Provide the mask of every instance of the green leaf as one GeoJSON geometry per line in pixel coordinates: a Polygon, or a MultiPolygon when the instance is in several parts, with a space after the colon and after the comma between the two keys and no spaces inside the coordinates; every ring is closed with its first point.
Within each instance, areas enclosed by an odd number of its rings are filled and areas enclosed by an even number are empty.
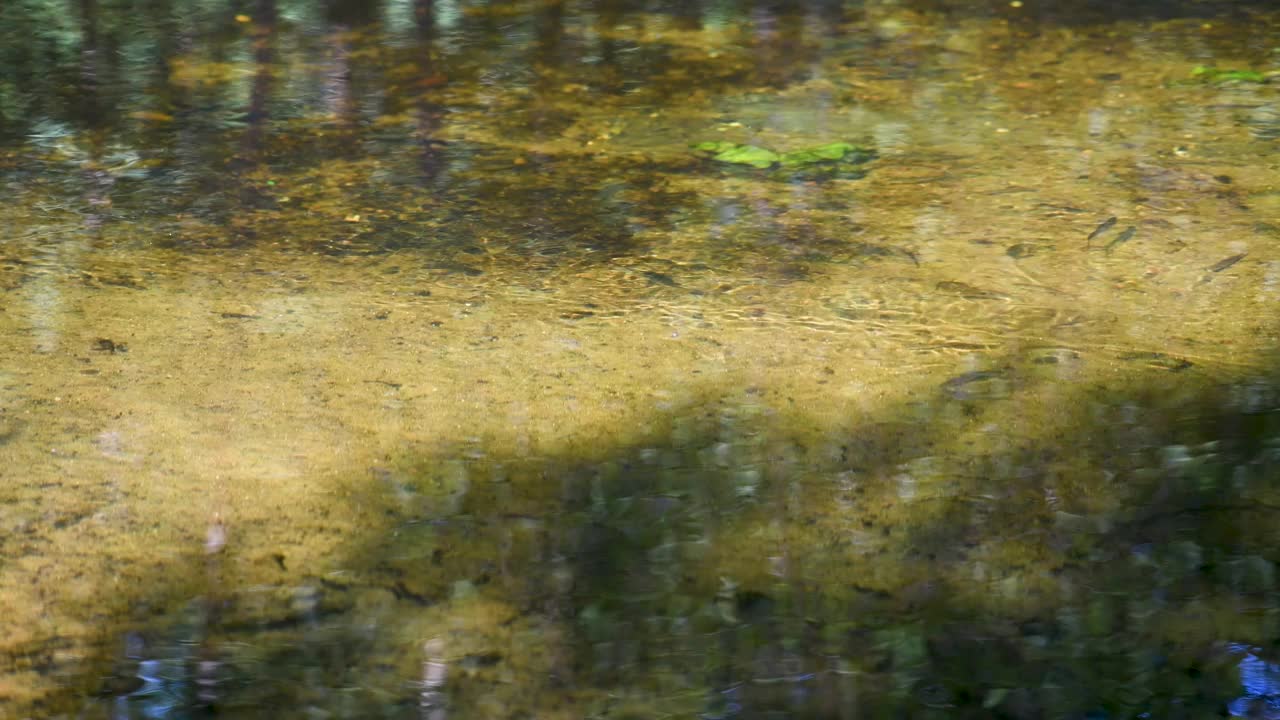
{"type": "Polygon", "coordinates": [[[791,170],[834,163],[858,164],[867,162],[875,157],[874,151],[853,144],[842,142],[831,143],[780,154],[766,148],[721,141],[706,141],[691,146],[700,153],[709,155],[715,161],[748,166],[759,169],[767,169],[778,163],[783,168],[791,170]]]}
{"type": "Polygon", "coordinates": [[[715,160],[735,164],[742,164],[761,169],[768,168],[780,159],[778,154],[761,147],[746,145],[740,145],[722,150],[712,158],[715,160]]]}
{"type": "Polygon", "coordinates": [[[1261,83],[1266,82],[1266,76],[1260,72],[1249,70],[1225,70],[1210,66],[1201,65],[1194,68],[1191,72],[1191,76],[1210,82],[1238,82],[1261,83]]]}
{"type": "Polygon", "coordinates": [[[843,165],[854,165],[868,162],[876,157],[876,153],[872,150],[860,146],[841,142],[799,150],[784,154],[781,159],[781,165],[785,168],[798,168],[826,163],[837,162],[843,165]]]}
{"type": "Polygon", "coordinates": [[[781,163],[783,167],[794,167],[827,161],[837,161],[843,159],[846,154],[859,148],[848,143],[838,142],[815,147],[803,149],[786,153],[781,156],[781,163]]]}

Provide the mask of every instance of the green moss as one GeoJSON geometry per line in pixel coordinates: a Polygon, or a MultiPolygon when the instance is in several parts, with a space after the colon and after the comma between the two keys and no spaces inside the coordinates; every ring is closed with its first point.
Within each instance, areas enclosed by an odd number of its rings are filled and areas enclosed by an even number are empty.
{"type": "Polygon", "coordinates": [[[745,165],[758,169],[767,169],[777,165],[784,169],[793,170],[818,166],[833,166],[837,164],[860,164],[868,162],[876,156],[873,150],[845,142],[830,143],[780,154],[763,147],[719,141],[709,141],[692,145],[694,150],[701,154],[709,156],[714,161],[738,165],[745,165]]]}
{"type": "Polygon", "coordinates": [[[761,147],[724,142],[705,142],[694,145],[695,149],[701,152],[712,154],[711,159],[720,162],[732,164],[746,165],[760,169],[768,168],[778,162],[780,158],[778,154],[761,147]]]}
{"type": "Polygon", "coordinates": [[[1267,81],[1267,76],[1260,72],[1251,70],[1222,69],[1211,66],[1200,65],[1191,70],[1191,77],[1213,83],[1263,83],[1267,81]]]}

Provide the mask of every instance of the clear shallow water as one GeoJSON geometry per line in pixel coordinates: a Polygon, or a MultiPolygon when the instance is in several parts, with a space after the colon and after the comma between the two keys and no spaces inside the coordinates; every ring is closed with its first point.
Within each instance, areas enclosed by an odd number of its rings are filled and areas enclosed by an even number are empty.
{"type": "Polygon", "coordinates": [[[1276,349],[1275,17],[1260,5],[1140,8],[1121,16],[1020,7],[828,6],[792,14],[763,7],[599,5],[384,7],[373,13],[265,4],[254,9],[174,6],[82,16],[6,6],[5,126],[0,396],[1,709],[19,716],[621,717],[1091,716],[1269,715],[1275,675],[1276,349]],[[689,145],[714,139],[783,151],[852,142],[879,153],[855,175],[757,170],[698,158],[689,145]],[[1259,77],[1195,75],[1205,65],[1259,77]],[[57,71],[35,73],[37,49],[57,71]]]}

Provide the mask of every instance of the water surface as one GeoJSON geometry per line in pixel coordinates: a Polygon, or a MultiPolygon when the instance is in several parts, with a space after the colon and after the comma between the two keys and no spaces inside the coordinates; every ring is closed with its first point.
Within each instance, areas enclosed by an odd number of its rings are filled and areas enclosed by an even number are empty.
{"type": "Polygon", "coordinates": [[[1276,12],[1265,4],[817,3],[800,8],[748,3],[258,3],[7,5],[0,12],[0,176],[7,198],[0,210],[0,715],[18,717],[976,717],[1275,717],[1280,424],[1275,311],[1280,295],[1276,12]],[[786,152],[850,142],[876,154],[864,164],[756,168],[713,160],[691,148],[711,140],[786,152]]]}

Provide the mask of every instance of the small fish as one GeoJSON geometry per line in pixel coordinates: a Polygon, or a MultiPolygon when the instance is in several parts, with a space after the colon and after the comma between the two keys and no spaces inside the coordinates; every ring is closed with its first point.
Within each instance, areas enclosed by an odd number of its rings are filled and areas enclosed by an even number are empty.
{"type": "Polygon", "coordinates": [[[966,283],[955,281],[941,281],[936,284],[936,289],[965,299],[976,300],[1010,300],[1009,296],[998,292],[977,287],[966,283]]]}
{"type": "Polygon", "coordinates": [[[166,123],[174,121],[173,116],[164,113],[151,111],[138,111],[127,114],[130,118],[148,122],[166,123]]]}
{"type": "Polygon", "coordinates": [[[856,256],[863,257],[901,257],[911,260],[916,267],[920,265],[919,257],[915,252],[901,247],[862,242],[856,242],[849,246],[849,250],[856,256]]]}
{"type": "Polygon", "coordinates": [[[1068,205],[1061,205],[1041,202],[1036,205],[1037,208],[1043,208],[1048,210],[1073,214],[1081,214],[1087,212],[1086,210],[1068,205]]]}
{"type": "Polygon", "coordinates": [[[1033,244],[1027,243],[1018,243],[1007,248],[1006,255],[1014,259],[1020,259],[1033,256],[1039,251],[1039,247],[1033,244]]]}
{"type": "Polygon", "coordinates": [[[640,273],[652,284],[657,284],[672,287],[678,287],[678,283],[668,274],[647,270],[640,273]]]}
{"type": "Polygon", "coordinates": [[[1087,237],[1087,247],[1091,245],[1092,240],[1096,238],[1111,229],[1117,222],[1117,216],[1111,216],[1098,225],[1087,237]]]}
{"type": "Polygon", "coordinates": [[[1131,239],[1136,233],[1136,226],[1130,226],[1123,231],[1105,247],[1105,252],[1109,253],[1116,247],[1131,239]]]}
{"type": "Polygon", "coordinates": [[[97,338],[92,346],[94,350],[113,354],[118,353],[123,353],[128,351],[127,345],[107,338],[97,338]]]}
{"type": "Polygon", "coordinates": [[[1216,273],[1223,271],[1233,266],[1247,256],[1247,253],[1240,253],[1226,258],[1216,263],[1208,268],[1208,271],[1216,273]]]}
{"type": "Polygon", "coordinates": [[[1127,361],[1141,361],[1150,367],[1175,372],[1179,372],[1195,365],[1191,361],[1164,353],[1151,351],[1133,351],[1121,353],[1118,358],[1127,361]]]}
{"type": "Polygon", "coordinates": [[[955,399],[964,400],[989,398],[1001,395],[1004,389],[1001,384],[1004,379],[1005,371],[997,370],[971,371],[953,377],[941,383],[940,388],[945,394],[955,399]]]}

